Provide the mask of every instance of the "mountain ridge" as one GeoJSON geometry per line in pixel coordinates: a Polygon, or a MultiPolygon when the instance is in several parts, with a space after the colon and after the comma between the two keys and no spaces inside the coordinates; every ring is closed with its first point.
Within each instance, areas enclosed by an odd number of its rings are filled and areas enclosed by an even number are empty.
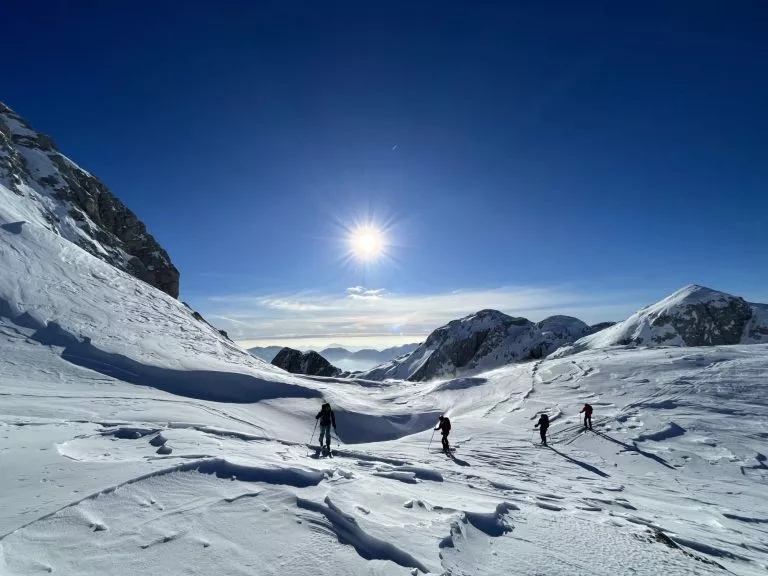
{"type": "Polygon", "coordinates": [[[690,284],[659,301],[639,310],[626,319],[596,334],[589,335],[577,341],[571,346],[555,352],[555,356],[573,354],[586,350],[616,346],[705,346],[768,343],[768,305],[748,302],[740,297],[695,284],[690,284]]]}
{"type": "Polygon", "coordinates": [[[561,315],[549,317],[536,324],[525,318],[509,316],[497,310],[484,309],[453,321],[433,331],[422,345],[407,356],[381,365],[356,375],[361,378],[375,380],[398,379],[416,381],[422,381],[447,376],[454,376],[461,372],[488,370],[514,362],[542,358],[566,343],[570,343],[589,333],[591,329],[587,324],[576,318],[561,315]]]}

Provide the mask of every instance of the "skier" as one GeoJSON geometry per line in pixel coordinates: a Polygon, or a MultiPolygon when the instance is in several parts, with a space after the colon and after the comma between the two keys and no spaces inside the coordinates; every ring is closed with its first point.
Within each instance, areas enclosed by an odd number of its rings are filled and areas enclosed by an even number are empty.
{"type": "Polygon", "coordinates": [[[441,415],[439,418],[439,425],[433,430],[441,430],[443,452],[450,453],[450,448],[448,440],[448,436],[451,429],[451,424],[449,418],[441,415]]]}
{"type": "Polygon", "coordinates": [[[540,428],[540,434],[543,446],[547,446],[546,434],[549,426],[549,419],[547,414],[541,414],[540,418],[538,422],[535,426],[535,428],[540,428]]]}
{"type": "Polygon", "coordinates": [[[330,430],[332,425],[335,432],[336,428],[335,416],[331,408],[329,403],[324,403],[321,408],[321,411],[315,416],[317,421],[319,418],[320,430],[320,447],[323,451],[323,438],[325,435],[327,452],[330,453],[331,449],[331,441],[330,430]]]}
{"type": "Polygon", "coordinates": [[[585,429],[592,430],[592,416],[593,408],[590,404],[586,403],[580,413],[584,413],[584,425],[585,429]]]}

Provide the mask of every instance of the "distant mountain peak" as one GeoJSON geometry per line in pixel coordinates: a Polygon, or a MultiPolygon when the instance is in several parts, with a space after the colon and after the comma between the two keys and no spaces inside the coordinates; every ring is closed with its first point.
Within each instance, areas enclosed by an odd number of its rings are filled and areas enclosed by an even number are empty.
{"type": "Polygon", "coordinates": [[[702,346],[744,344],[768,342],[768,306],[748,303],[743,298],[696,284],[690,284],[657,302],[643,308],[626,319],[600,332],[581,339],[572,346],[558,351],[555,355],[565,355],[585,350],[615,346],[702,346]]]}
{"type": "Polygon", "coordinates": [[[571,343],[590,332],[590,328],[580,320],[566,316],[553,316],[535,324],[526,318],[513,317],[494,309],[484,309],[451,322],[433,331],[424,343],[406,357],[397,359],[363,373],[361,377],[374,380],[403,379],[422,381],[474,370],[491,369],[510,363],[543,357],[563,345],[571,343]]]}

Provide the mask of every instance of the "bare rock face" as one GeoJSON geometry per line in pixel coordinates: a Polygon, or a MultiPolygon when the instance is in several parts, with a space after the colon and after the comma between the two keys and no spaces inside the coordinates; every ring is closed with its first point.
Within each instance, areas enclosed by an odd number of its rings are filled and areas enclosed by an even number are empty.
{"type": "Polygon", "coordinates": [[[165,292],[174,297],[178,297],[180,275],[166,252],[147,231],[145,225],[99,180],[78,166],[58,151],[51,138],[32,129],[29,124],[4,104],[0,103],[0,182],[14,194],[24,199],[25,214],[99,258],[165,292]]]}
{"type": "Polygon", "coordinates": [[[274,358],[271,363],[276,366],[291,373],[318,376],[323,376],[330,377],[339,375],[341,370],[333,366],[317,352],[311,351],[305,353],[288,347],[283,347],[274,358]]]}

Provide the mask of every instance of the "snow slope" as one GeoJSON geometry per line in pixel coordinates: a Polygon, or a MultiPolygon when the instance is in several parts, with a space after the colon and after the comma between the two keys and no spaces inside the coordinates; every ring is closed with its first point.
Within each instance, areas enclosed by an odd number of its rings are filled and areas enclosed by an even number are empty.
{"type": "Polygon", "coordinates": [[[689,285],[657,303],[640,310],[625,320],[597,333],[584,337],[573,344],[555,352],[554,356],[563,356],[584,350],[604,348],[620,345],[706,346],[710,345],[768,343],[768,305],[748,303],[741,298],[696,285],[689,285]]]}
{"type": "Polygon", "coordinates": [[[768,568],[766,485],[768,478],[765,377],[768,372],[768,345],[587,351],[577,356],[510,365],[470,377],[424,382],[381,382],[291,375],[265,364],[230,343],[173,298],[102,262],[55,234],[0,204],[0,501],[0,575],[11,576],[37,574],[119,575],[298,574],[339,575],[492,574],[603,575],[764,574],[768,568]],[[334,459],[324,459],[308,445],[321,401],[334,405],[338,426],[334,459]],[[437,453],[432,428],[440,412],[451,416],[454,458],[437,453]],[[550,448],[538,448],[533,424],[542,410],[551,414],[550,448]],[[582,434],[577,413],[586,400],[595,407],[595,432],[582,434]]]}
{"type": "Polygon", "coordinates": [[[495,310],[483,310],[477,313],[454,321],[433,331],[424,343],[407,356],[395,359],[358,375],[362,378],[376,380],[394,379],[419,381],[495,368],[510,363],[544,357],[561,346],[573,342],[589,332],[590,328],[580,320],[566,316],[553,316],[536,324],[524,318],[514,318],[495,310]]]}

